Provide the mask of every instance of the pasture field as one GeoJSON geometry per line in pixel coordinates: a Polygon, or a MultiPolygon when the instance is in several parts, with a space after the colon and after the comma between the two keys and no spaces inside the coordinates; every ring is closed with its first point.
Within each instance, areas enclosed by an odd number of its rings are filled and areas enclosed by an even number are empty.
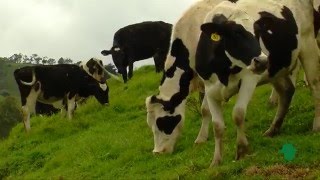
{"type": "Polygon", "coordinates": [[[235,126],[231,118],[231,112],[236,96],[224,105],[225,110],[224,114],[226,126],[224,137],[223,163],[219,167],[209,168],[213,156],[214,142],[212,128],[210,128],[210,137],[207,143],[195,146],[194,141],[200,128],[201,121],[197,99],[197,94],[193,94],[188,100],[188,105],[183,133],[176,145],[174,153],[170,155],[152,155],[153,135],[146,122],[145,98],[158,92],[158,86],[162,74],[155,74],[153,66],[145,66],[134,72],[133,79],[126,84],[109,79],[110,95],[110,104],[107,108],[101,105],[94,99],[89,99],[87,104],[81,106],[76,110],[74,119],[70,122],[59,114],[49,117],[32,117],[31,122],[31,132],[26,134],[22,123],[16,126],[11,133],[8,139],[0,141],[0,179],[267,179],[320,179],[320,133],[312,133],[312,126],[314,110],[310,91],[299,82],[288,114],[286,118],[280,135],[273,138],[262,137],[263,132],[269,127],[277,108],[269,106],[267,102],[271,88],[267,85],[258,88],[248,108],[246,123],[246,129],[251,151],[250,155],[239,161],[234,161],[235,153],[236,131],[235,126]],[[295,158],[291,161],[286,161],[280,151],[285,143],[291,143],[297,149],[295,158]]]}

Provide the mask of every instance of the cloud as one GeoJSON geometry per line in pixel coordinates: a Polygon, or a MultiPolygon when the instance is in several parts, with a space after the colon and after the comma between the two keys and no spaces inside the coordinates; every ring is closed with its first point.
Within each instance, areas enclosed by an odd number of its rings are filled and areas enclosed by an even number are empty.
{"type": "Polygon", "coordinates": [[[60,57],[68,57],[76,61],[96,57],[110,60],[110,57],[104,57],[100,55],[101,49],[111,48],[114,32],[120,28],[127,25],[144,21],[155,20],[162,20],[173,24],[179,17],[194,0],[91,0],[53,0],[0,0],[0,40],[1,44],[0,51],[0,56],[10,56],[15,53],[21,53],[29,55],[36,53],[41,56],[46,56],[58,59],[60,57]]]}

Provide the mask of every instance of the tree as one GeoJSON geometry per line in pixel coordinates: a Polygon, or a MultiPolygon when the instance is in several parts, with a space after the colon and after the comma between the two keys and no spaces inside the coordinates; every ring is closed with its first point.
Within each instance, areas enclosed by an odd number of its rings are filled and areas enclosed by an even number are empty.
{"type": "Polygon", "coordinates": [[[0,60],[7,61],[8,61],[10,60],[6,57],[0,57],[0,60]]]}
{"type": "Polygon", "coordinates": [[[22,113],[21,113],[19,104],[16,99],[10,96],[8,96],[1,102],[0,103],[0,136],[2,137],[6,137],[9,133],[11,130],[17,123],[22,121],[22,113]]]}
{"type": "Polygon", "coordinates": [[[32,58],[35,63],[36,64],[40,64],[40,63],[42,59],[42,58],[36,54],[32,54],[32,58]]]}
{"type": "Polygon", "coordinates": [[[48,64],[51,65],[52,65],[56,63],[56,60],[52,58],[49,58],[47,61],[48,64]]]}
{"type": "Polygon", "coordinates": [[[116,65],[114,65],[110,63],[104,66],[105,68],[105,69],[114,74],[117,74],[117,68],[114,66],[116,65]]]}
{"type": "Polygon", "coordinates": [[[35,62],[35,58],[39,56],[36,54],[32,54],[28,60],[29,61],[27,62],[33,64],[31,63],[35,62]]]}
{"type": "Polygon", "coordinates": [[[64,58],[60,57],[58,61],[58,64],[66,64],[63,62],[65,62],[64,58]]]}
{"type": "Polygon", "coordinates": [[[60,59],[59,57],[58,64],[71,64],[74,62],[69,58],[65,58],[65,59],[61,57],[60,59]]]}
{"type": "Polygon", "coordinates": [[[72,64],[73,62],[70,58],[66,58],[65,60],[65,64],[72,64]]]}
{"type": "Polygon", "coordinates": [[[42,63],[43,65],[47,64],[48,60],[48,57],[46,56],[45,55],[42,59],[42,63]]]}
{"type": "Polygon", "coordinates": [[[28,56],[26,55],[24,55],[23,58],[23,63],[28,63],[30,60],[28,56]]]}
{"type": "Polygon", "coordinates": [[[4,60],[0,59],[0,77],[4,77],[5,75],[5,68],[6,62],[4,60]]]}
{"type": "MultiPolygon", "coordinates": [[[[106,65],[105,64],[104,68],[111,73],[116,75],[117,73],[117,68],[112,64],[110,63],[106,65]]],[[[111,78],[110,77],[109,73],[108,75],[107,73],[107,79],[111,78]]]]}
{"type": "Polygon", "coordinates": [[[9,57],[9,61],[13,62],[14,63],[21,63],[23,58],[23,56],[20,52],[19,54],[15,54],[9,57]]]}

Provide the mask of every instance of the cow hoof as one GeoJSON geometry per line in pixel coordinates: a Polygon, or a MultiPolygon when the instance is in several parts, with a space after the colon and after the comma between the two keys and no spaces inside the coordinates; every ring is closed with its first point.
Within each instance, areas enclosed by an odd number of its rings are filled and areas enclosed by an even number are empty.
{"type": "Polygon", "coordinates": [[[320,132],[320,126],[313,126],[313,131],[316,132],[320,132]]]}
{"type": "Polygon", "coordinates": [[[272,137],[276,135],[277,133],[275,129],[270,128],[266,131],[265,132],[263,135],[263,136],[268,137],[272,137]]]}
{"type": "Polygon", "coordinates": [[[313,124],[313,131],[316,132],[320,132],[320,119],[316,118],[315,117],[313,124]]]}
{"type": "Polygon", "coordinates": [[[248,145],[242,144],[241,144],[237,145],[237,147],[236,160],[238,160],[244,157],[248,154],[249,148],[248,150],[248,145]]]}
{"type": "Polygon", "coordinates": [[[207,138],[203,137],[198,137],[195,141],[194,143],[197,144],[202,144],[207,142],[207,138]]]}
{"type": "Polygon", "coordinates": [[[211,168],[215,167],[221,164],[222,160],[221,158],[215,158],[210,165],[210,169],[211,168]]]}

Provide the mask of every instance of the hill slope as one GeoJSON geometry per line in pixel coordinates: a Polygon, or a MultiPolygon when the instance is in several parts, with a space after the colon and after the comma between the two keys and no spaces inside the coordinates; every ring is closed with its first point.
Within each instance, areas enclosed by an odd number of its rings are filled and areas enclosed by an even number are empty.
{"type": "Polygon", "coordinates": [[[15,69],[25,66],[27,65],[25,64],[18,64],[0,60],[0,93],[6,91],[4,92],[8,92],[11,96],[18,97],[19,97],[19,92],[18,87],[15,81],[13,73],[15,69]]]}
{"type": "MultiPolygon", "coordinates": [[[[275,113],[275,108],[268,107],[266,102],[270,93],[270,86],[259,87],[248,109],[246,127],[252,155],[240,161],[234,162],[235,150],[235,126],[231,118],[231,112],[234,99],[225,106],[225,121],[227,127],[224,138],[224,157],[222,166],[209,169],[214,147],[212,132],[208,143],[201,145],[194,145],[193,143],[200,127],[200,116],[194,104],[187,109],[185,127],[173,154],[169,155],[154,156],[151,152],[153,148],[153,135],[146,122],[145,97],[157,93],[157,88],[161,78],[161,74],[155,74],[153,67],[147,66],[135,71],[133,78],[127,85],[114,81],[109,81],[110,91],[110,106],[106,107],[99,105],[95,99],[90,99],[87,103],[76,110],[74,119],[70,122],[59,114],[51,117],[32,117],[31,122],[31,133],[25,134],[22,123],[15,127],[7,140],[0,142],[0,178],[11,179],[23,178],[28,179],[146,179],[154,178],[161,179],[198,179],[219,178],[223,179],[232,178],[260,178],[267,177],[282,178],[307,177],[312,178],[320,176],[320,140],[320,134],[311,133],[313,114],[313,107],[309,90],[299,85],[289,112],[283,126],[281,134],[271,139],[261,135],[268,128],[275,113]],[[284,143],[292,143],[297,149],[296,159],[287,163],[279,151],[284,143]]],[[[188,100],[190,105],[195,102],[196,94],[188,100]]]]}

